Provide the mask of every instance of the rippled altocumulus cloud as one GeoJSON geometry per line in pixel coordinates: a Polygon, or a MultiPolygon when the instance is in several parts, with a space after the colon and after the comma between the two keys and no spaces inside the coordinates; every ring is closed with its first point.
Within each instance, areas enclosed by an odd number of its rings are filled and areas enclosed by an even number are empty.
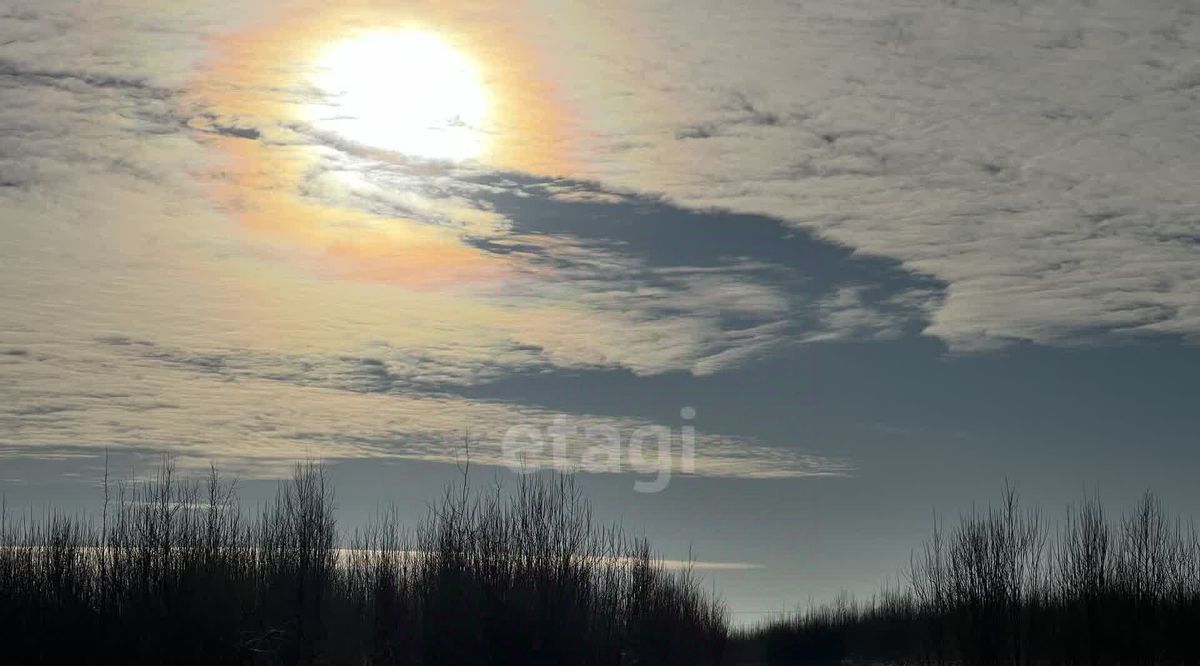
{"type": "Polygon", "coordinates": [[[774,215],[859,250],[900,259],[905,267],[946,282],[946,295],[925,331],[962,350],[994,347],[1013,340],[1069,345],[1083,338],[1173,333],[1194,339],[1200,331],[1200,190],[1194,186],[1200,166],[1200,8],[1187,0],[1019,0],[1014,2],[921,0],[900,5],[870,1],[820,0],[801,3],[648,3],[637,8],[586,3],[595,39],[572,51],[572,66],[594,84],[575,87],[582,108],[595,109],[594,174],[615,184],[661,192],[688,205],[725,207],[774,215]]]}

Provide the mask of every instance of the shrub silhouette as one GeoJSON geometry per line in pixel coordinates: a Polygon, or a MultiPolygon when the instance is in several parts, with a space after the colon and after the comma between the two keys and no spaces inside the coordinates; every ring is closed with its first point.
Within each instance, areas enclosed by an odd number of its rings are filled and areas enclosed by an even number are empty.
{"type": "Polygon", "coordinates": [[[1016,493],[1007,486],[998,505],[964,515],[950,532],[938,524],[922,550],[913,556],[905,583],[884,590],[862,604],[846,598],[736,633],[734,643],[763,642],[769,662],[784,664],[856,663],[1022,665],[1026,664],[1119,665],[1200,664],[1200,645],[1195,628],[1200,625],[1200,538],[1193,526],[1168,517],[1158,500],[1148,493],[1125,517],[1111,521],[1099,501],[1089,498],[1068,512],[1061,528],[1052,529],[1037,509],[1022,509],[1016,493]]]}
{"type": "Polygon", "coordinates": [[[256,516],[245,514],[233,489],[213,471],[206,483],[180,481],[166,462],[151,482],[120,487],[97,521],[50,512],[40,517],[3,515],[0,536],[0,624],[6,663],[483,664],[717,664],[726,635],[726,613],[721,603],[705,595],[690,570],[670,571],[654,558],[646,541],[627,537],[617,528],[593,525],[589,506],[568,478],[525,477],[512,492],[470,493],[465,480],[450,488],[411,531],[401,528],[395,510],[385,511],[343,542],[333,518],[333,492],[320,466],[303,465],[256,516]]]}

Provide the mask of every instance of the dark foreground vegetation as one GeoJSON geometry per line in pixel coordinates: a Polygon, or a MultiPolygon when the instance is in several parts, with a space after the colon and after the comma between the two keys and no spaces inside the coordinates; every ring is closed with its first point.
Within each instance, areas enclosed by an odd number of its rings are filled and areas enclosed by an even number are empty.
{"type": "Polygon", "coordinates": [[[0,542],[0,663],[12,664],[509,664],[704,664],[718,661],[727,633],[723,606],[704,593],[690,571],[669,571],[653,558],[646,542],[592,523],[588,508],[568,479],[523,481],[513,492],[468,493],[465,483],[448,491],[419,525],[406,532],[389,512],[353,535],[339,535],[332,514],[332,493],[319,467],[303,466],[266,507],[250,516],[241,509],[232,488],[214,475],[206,483],[180,482],[166,464],[153,482],[119,487],[101,515],[89,519],[54,513],[42,516],[4,514],[0,542]]]}
{"type": "Polygon", "coordinates": [[[178,480],[167,463],[151,482],[105,487],[105,509],[92,519],[52,512],[38,516],[0,511],[0,664],[613,664],[949,664],[1020,665],[1200,664],[1200,536],[1191,525],[1169,517],[1150,494],[1127,515],[1111,518],[1097,501],[1085,501],[1054,527],[1035,509],[1022,508],[1011,490],[997,506],[965,515],[949,531],[939,525],[900,581],[861,603],[848,597],[760,626],[729,633],[724,605],[705,593],[690,570],[671,570],[653,557],[645,540],[626,537],[618,528],[593,524],[587,503],[566,477],[524,479],[511,491],[468,492],[466,479],[450,488],[409,531],[400,526],[395,512],[384,512],[354,534],[339,534],[333,518],[333,494],[319,466],[302,466],[264,507],[248,513],[215,471],[205,483],[178,480]]]}
{"type": "Polygon", "coordinates": [[[1122,518],[1109,518],[1100,503],[1091,499],[1070,511],[1062,524],[1052,528],[1037,509],[1023,509],[1010,489],[998,506],[966,515],[949,531],[939,528],[913,560],[904,580],[863,603],[847,598],[742,632],[731,639],[731,653],[756,651],[765,662],[783,664],[886,663],[894,664],[1123,665],[1200,664],[1200,537],[1192,524],[1170,518],[1151,494],[1122,518]]]}

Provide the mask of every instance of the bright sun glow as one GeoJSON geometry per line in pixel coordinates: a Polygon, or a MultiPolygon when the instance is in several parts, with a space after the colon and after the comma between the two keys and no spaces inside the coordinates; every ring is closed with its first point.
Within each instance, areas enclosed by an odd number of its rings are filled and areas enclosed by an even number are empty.
{"type": "Polygon", "coordinates": [[[336,133],[356,143],[426,159],[461,161],[480,157],[486,147],[485,123],[489,112],[488,93],[476,65],[468,57],[435,34],[413,30],[375,32],[336,43],[322,53],[318,62],[315,83],[325,97],[316,118],[317,127],[336,133]]]}

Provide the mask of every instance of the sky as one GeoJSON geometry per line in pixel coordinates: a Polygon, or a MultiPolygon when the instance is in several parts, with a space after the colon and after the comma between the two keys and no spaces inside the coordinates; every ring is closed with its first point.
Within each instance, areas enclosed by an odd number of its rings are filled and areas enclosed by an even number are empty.
{"type": "Polygon", "coordinates": [[[576,471],[599,513],[651,538],[667,558],[693,556],[741,621],[848,590],[865,593],[901,569],[934,522],[995,498],[1005,480],[1054,510],[1092,491],[1118,505],[1151,488],[1182,514],[1198,514],[1200,317],[1200,10],[1192,0],[808,0],[804,2],[513,2],[0,0],[0,490],[12,503],[93,504],[106,457],[136,476],[168,451],[185,470],[216,464],[262,494],[299,459],[322,459],[335,479],[345,522],[388,500],[418,516],[467,454],[484,476],[554,469],[576,471]]]}

